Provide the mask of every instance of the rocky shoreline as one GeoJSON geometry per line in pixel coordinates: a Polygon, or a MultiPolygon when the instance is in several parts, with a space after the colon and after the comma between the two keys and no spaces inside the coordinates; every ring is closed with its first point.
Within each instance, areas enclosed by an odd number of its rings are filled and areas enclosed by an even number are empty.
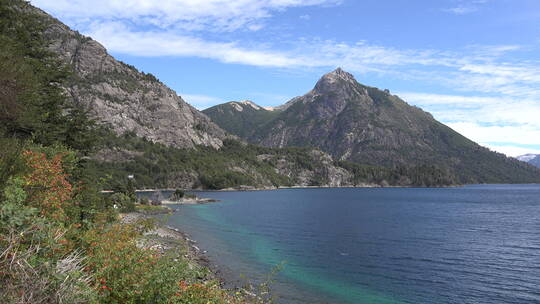
{"type": "MultiPolygon", "coordinates": [[[[229,285],[225,277],[221,275],[220,270],[210,262],[206,255],[206,251],[197,246],[197,241],[190,238],[188,234],[176,228],[163,224],[158,221],[154,229],[144,233],[144,239],[141,239],[138,245],[144,247],[153,249],[162,254],[178,249],[184,251],[184,257],[195,264],[208,270],[208,275],[207,280],[218,280],[222,286],[229,285]]],[[[156,219],[152,216],[138,212],[130,212],[132,213],[121,214],[121,222],[127,224],[132,224],[140,220],[149,219],[156,219]]]]}
{"type": "MultiPolygon", "coordinates": [[[[219,189],[215,190],[211,189],[186,189],[186,191],[195,192],[220,192],[243,191],[267,191],[271,190],[294,189],[324,189],[335,188],[339,189],[346,188],[451,188],[465,186],[460,184],[435,186],[430,187],[424,186],[397,186],[391,185],[369,184],[361,184],[355,185],[332,186],[328,185],[324,186],[307,186],[303,185],[291,186],[267,187],[243,186],[219,189]]],[[[168,201],[166,200],[164,204],[190,204],[217,202],[218,200],[203,198],[198,198],[194,200],[188,199],[183,202],[168,201]]],[[[145,189],[143,190],[136,190],[136,192],[143,192],[166,191],[173,191],[173,189],[145,189]]]]}
{"type": "MultiPolygon", "coordinates": [[[[195,268],[200,267],[206,271],[206,276],[201,278],[204,281],[210,281],[217,282],[221,288],[246,295],[257,300],[249,303],[262,303],[260,299],[273,299],[273,293],[267,290],[264,286],[236,276],[227,269],[211,262],[207,255],[207,251],[199,247],[198,242],[190,237],[190,235],[179,229],[160,222],[158,218],[154,229],[145,232],[143,238],[138,242],[138,246],[146,248],[150,248],[162,254],[179,250],[183,252],[183,257],[192,263],[195,268]]],[[[132,224],[140,220],[151,219],[156,219],[156,214],[147,214],[139,212],[131,212],[129,213],[121,214],[121,222],[127,224],[132,224]]],[[[273,303],[275,302],[269,301],[263,303],[273,303]]],[[[162,214],[171,214],[164,212],[162,214]]]]}
{"type": "Polygon", "coordinates": [[[307,186],[303,185],[291,186],[267,187],[242,186],[235,188],[227,188],[216,190],[204,190],[194,189],[189,191],[219,192],[234,191],[262,191],[271,190],[294,189],[329,189],[334,188],[338,189],[355,188],[448,188],[465,186],[460,184],[450,185],[430,186],[432,187],[424,186],[410,186],[390,185],[370,184],[366,183],[366,184],[351,185],[335,186],[330,185],[316,186],[307,186]]]}
{"type": "Polygon", "coordinates": [[[161,201],[162,206],[163,205],[190,205],[203,204],[219,202],[219,200],[208,198],[202,198],[197,197],[193,198],[183,198],[179,200],[165,200],[161,201]]]}
{"type": "MultiPolygon", "coordinates": [[[[138,246],[151,249],[162,254],[179,250],[183,253],[182,256],[193,264],[193,268],[201,268],[205,270],[205,276],[198,278],[204,281],[210,281],[217,282],[221,288],[231,291],[237,294],[240,293],[248,296],[255,301],[247,303],[263,303],[260,299],[266,299],[266,303],[275,303],[267,299],[273,299],[273,293],[268,290],[263,286],[235,276],[229,271],[211,262],[207,255],[207,251],[199,247],[198,242],[190,237],[187,233],[176,228],[162,223],[158,220],[155,224],[155,228],[149,231],[145,232],[142,239],[138,241],[138,246]]],[[[121,222],[127,224],[132,224],[140,220],[151,219],[156,219],[155,214],[146,214],[139,212],[131,212],[129,213],[121,214],[121,222]]]]}

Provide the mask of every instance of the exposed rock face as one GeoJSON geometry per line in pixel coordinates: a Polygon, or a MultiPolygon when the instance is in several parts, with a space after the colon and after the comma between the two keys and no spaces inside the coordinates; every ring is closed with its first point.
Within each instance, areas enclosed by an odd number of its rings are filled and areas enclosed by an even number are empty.
{"type": "Polygon", "coordinates": [[[227,134],[207,117],[188,104],[172,90],[157,80],[153,75],[141,73],[133,67],[118,61],[108,54],[106,50],[101,44],[70,29],[65,25],[42,12],[51,22],[46,32],[46,38],[51,41],[50,49],[56,53],[68,64],[73,68],[74,76],[66,90],[73,101],[79,106],[89,109],[95,118],[108,125],[118,134],[130,131],[141,137],[145,137],[150,140],[181,148],[191,148],[197,145],[203,145],[218,148],[222,145],[222,141],[227,134]]]}
{"type": "Polygon", "coordinates": [[[332,157],[325,153],[317,150],[312,150],[310,153],[312,158],[317,161],[313,162],[318,165],[311,170],[299,170],[295,168],[296,164],[283,159],[278,159],[276,167],[276,172],[290,178],[294,181],[296,186],[323,186],[332,187],[353,186],[352,178],[352,174],[343,168],[334,166],[332,157]]]}
{"type": "Polygon", "coordinates": [[[434,128],[443,128],[430,115],[417,108],[408,105],[397,97],[380,90],[363,86],[356,82],[352,75],[340,69],[338,69],[323,76],[310,92],[289,102],[287,109],[276,119],[264,127],[252,140],[267,146],[313,146],[318,147],[340,159],[373,164],[389,165],[399,163],[407,163],[413,159],[425,159],[435,152],[437,147],[431,143],[429,139],[438,137],[434,128]]]}
{"type": "MultiPolygon", "coordinates": [[[[332,155],[335,159],[385,167],[435,165],[449,170],[458,177],[462,183],[540,181],[540,172],[532,167],[478,145],[436,120],[428,113],[417,107],[411,106],[387,90],[381,90],[358,83],[352,75],[339,68],[323,76],[311,91],[303,96],[297,97],[278,108],[273,117],[261,122],[260,115],[252,115],[252,121],[247,114],[227,116],[227,124],[231,125],[241,117],[242,125],[256,126],[256,130],[246,133],[239,133],[232,128],[227,130],[244,138],[253,143],[271,147],[300,146],[316,147],[332,155]]],[[[224,111],[208,111],[207,114],[219,125],[226,128],[223,123],[224,111]]],[[[224,109],[222,104],[214,109],[224,109]]]]}
{"type": "MultiPolygon", "coordinates": [[[[343,168],[335,166],[332,157],[325,153],[317,150],[313,150],[309,152],[313,166],[312,169],[302,168],[294,161],[285,157],[280,157],[275,155],[263,154],[256,156],[259,161],[269,161],[275,164],[275,172],[288,178],[293,186],[298,187],[316,186],[327,187],[364,186],[379,186],[374,184],[368,184],[364,183],[358,184],[353,182],[353,176],[350,172],[343,168]]],[[[245,191],[251,188],[266,189],[271,189],[275,187],[270,179],[259,172],[250,164],[244,163],[231,165],[230,170],[248,175],[254,178],[254,183],[251,185],[245,185],[245,191]]],[[[187,172],[182,172],[170,175],[167,179],[167,188],[201,189],[199,173],[192,171],[187,172]]]]}
{"type": "Polygon", "coordinates": [[[141,156],[145,153],[140,152],[117,148],[106,148],[97,152],[93,157],[96,160],[102,162],[127,162],[134,161],[135,156],[141,156]]]}

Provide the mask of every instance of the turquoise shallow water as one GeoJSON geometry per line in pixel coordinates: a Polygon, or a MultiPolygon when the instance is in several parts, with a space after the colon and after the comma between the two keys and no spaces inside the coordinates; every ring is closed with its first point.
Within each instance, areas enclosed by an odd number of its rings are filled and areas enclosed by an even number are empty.
{"type": "Polygon", "coordinates": [[[232,281],[242,282],[244,277],[256,282],[265,279],[275,266],[283,265],[272,286],[281,303],[540,303],[540,185],[490,185],[445,189],[299,189],[245,192],[204,192],[197,195],[223,200],[215,204],[178,207],[179,211],[167,219],[169,224],[185,231],[198,241],[198,246],[208,251],[208,257],[232,281]]]}

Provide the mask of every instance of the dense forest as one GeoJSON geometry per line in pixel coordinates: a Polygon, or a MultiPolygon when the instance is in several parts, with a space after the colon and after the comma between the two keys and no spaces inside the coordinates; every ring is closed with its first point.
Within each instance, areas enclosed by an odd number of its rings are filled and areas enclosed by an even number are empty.
{"type": "Polygon", "coordinates": [[[196,149],[179,149],[151,142],[128,132],[121,136],[103,130],[100,137],[104,147],[115,147],[105,151],[87,163],[88,169],[104,181],[104,187],[108,189],[117,189],[126,184],[126,175],[134,175],[135,186],[140,189],[153,188],[221,189],[228,188],[264,187],[268,188],[298,186],[351,186],[374,185],[386,186],[395,185],[431,187],[457,184],[457,179],[449,172],[432,165],[384,167],[363,165],[344,161],[335,161],[329,156],[317,150],[299,147],[277,148],[264,147],[248,144],[232,139],[225,140],[222,148],[217,149],[201,146],[196,149]]]}
{"type": "Polygon", "coordinates": [[[249,138],[265,124],[275,118],[280,114],[280,110],[276,109],[271,111],[259,106],[258,106],[250,101],[245,101],[241,102],[231,102],[214,106],[201,111],[209,116],[219,126],[225,130],[242,138],[249,138]]]}

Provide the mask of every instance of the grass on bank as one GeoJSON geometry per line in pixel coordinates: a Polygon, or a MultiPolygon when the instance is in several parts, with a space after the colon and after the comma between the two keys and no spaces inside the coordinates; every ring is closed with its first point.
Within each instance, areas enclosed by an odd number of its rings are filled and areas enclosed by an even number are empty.
{"type": "Polygon", "coordinates": [[[167,206],[155,205],[135,204],[135,211],[136,211],[140,213],[152,215],[150,214],[160,214],[169,213],[173,212],[173,210],[167,206]]]}

